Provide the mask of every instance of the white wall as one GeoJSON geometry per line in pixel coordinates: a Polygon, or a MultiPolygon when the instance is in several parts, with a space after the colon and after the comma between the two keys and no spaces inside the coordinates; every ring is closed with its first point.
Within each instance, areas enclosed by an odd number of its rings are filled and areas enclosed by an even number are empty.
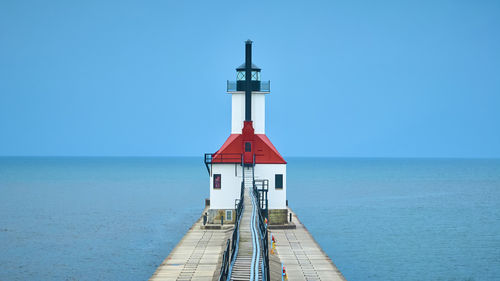
{"type": "Polygon", "coordinates": [[[242,177],[242,169],[241,165],[237,164],[212,164],[212,174],[210,177],[210,209],[234,209],[235,205],[235,200],[240,198],[241,185],[242,177]],[[213,189],[213,174],[221,174],[221,189],[213,189]],[[235,165],[236,167],[237,176],[235,176],[235,165]]]}
{"type": "Polygon", "coordinates": [[[286,181],[286,164],[256,164],[254,173],[255,173],[255,180],[264,179],[269,179],[269,184],[268,199],[269,209],[286,209],[286,192],[287,188],[286,181]],[[283,174],[283,189],[275,189],[275,174],[283,174]]]}
{"type": "MultiPolygon", "coordinates": [[[[230,92],[232,95],[232,115],[231,134],[241,134],[243,125],[243,121],[245,120],[245,92],[230,92]]],[[[268,93],[256,92],[252,92],[252,117],[253,125],[256,134],[265,134],[265,95],[268,93]]]]}
{"type": "MultiPolygon", "coordinates": [[[[210,177],[210,209],[233,209],[234,207],[235,199],[239,199],[240,195],[242,176],[242,167],[238,164],[212,164],[212,174],[210,177]],[[221,174],[221,189],[213,189],[213,174],[221,174]],[[235,173],[235,165],[236,167],[236,176],[235,173]]],[[[255,164],[255,179],[269,179],[269,184],[268,199],[269,209],[286,209],[286,164],[255,164]],[[283,189],[275,189],[275,174],[283,174],[283,189]]]]}
{"type": "Polygon", "coordinates": [[[232,92],[232,113],[231,134],[241,134],[242,132],[243,122],[245,117],[244,114],[245,110],[244,105],[245,104],[244,97],[244,92],[232,92]]]}
{"type": "Polygon", "coordinates": [[[255,132],[255,134],[265,134],[265,94],[263,93],[252,93],[252,117],[253,125],[255,132]]]}

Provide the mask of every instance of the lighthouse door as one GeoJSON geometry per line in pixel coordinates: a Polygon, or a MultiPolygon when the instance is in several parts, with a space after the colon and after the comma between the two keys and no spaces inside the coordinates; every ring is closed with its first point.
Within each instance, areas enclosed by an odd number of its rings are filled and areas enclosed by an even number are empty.
{"type": "Polygon", "coordinates": [[[253,159],[252,144],[251,142],[245,142],[244,145],[244,163],[247,164],[251,164],[253,163],[253,159]]]}

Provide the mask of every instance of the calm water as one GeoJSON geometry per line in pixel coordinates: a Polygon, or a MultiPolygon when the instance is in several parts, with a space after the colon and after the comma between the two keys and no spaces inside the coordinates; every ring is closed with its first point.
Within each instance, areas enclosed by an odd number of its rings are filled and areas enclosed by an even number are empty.
{"type": "MultiPolygon", "coordinates": [[[[317,240],[349,280],[500,280],[500,160],[373,159],[290,158],[288,168],[288,196],[290,204],[317,240]]],[[[208,193],[207,173],[201,159],[195,158],[0,158],[0,280],[146,280],[198,217],[208,193]]]]}

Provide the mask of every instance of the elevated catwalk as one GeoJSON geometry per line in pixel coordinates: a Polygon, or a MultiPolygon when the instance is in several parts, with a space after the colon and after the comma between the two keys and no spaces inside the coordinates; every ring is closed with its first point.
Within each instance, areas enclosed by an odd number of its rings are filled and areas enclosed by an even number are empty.
{"type": "Polygon", "coordinates": [[[244,209],[241,222],[240,231],[240,236],[238,253],[230,276],[230,280],[238,281],[249,280],[254,280],[254,276],[258,276],[259,281],[262,279],[262,273],[260,265],[262,261],[262,257],[257,249],[260,245],[260,240],[255,237],[257,235],[255,217],[256,209],[253,204],[252,200],[252,196],[250,191],[251,185],[245,186],[244,209]]]}
{"type": "MultiPolygon", "coordinates": [[[[232,232],[232,228],[210,230],[202,228],[201,217],[189,230],[174,249],[158,268],[150,279],[156,281],[190,280],[194,281],[201,280],[216,281],[219,275],[220,263],[226,242],[232,232]]],[[[293,229],[273,229],[269,232],[275,236],[277,253],[270,256],[271,280],[276,281],[281,281],[280,267],[282,262],[286,269],[289,281],[318,280],[334,281],[338,280],[345,281],[344,277],[332,261],[324,252],[295,214],[289,209],[293,214],[292,220],[297,227],[293,229]]],[[[251,248],[246,250],[251,253],[251,248]]]]}

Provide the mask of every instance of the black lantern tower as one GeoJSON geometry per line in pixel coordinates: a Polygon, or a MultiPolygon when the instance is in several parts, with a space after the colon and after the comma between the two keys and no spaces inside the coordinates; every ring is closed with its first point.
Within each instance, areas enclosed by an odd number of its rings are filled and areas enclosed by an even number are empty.
{"type": "Polygon", "coordinates": [[[261,81],[261,69],[252,63],[252,41],[248,39],[245,43],[245,63],[236,68],[237,73],[236,78],[236,83],[228,80],[227,89],[228,92],[245,92],[245,121],[252,121],[251,111],[252,99],[252,92],[270,92],[270,81],[261,81]]]}

